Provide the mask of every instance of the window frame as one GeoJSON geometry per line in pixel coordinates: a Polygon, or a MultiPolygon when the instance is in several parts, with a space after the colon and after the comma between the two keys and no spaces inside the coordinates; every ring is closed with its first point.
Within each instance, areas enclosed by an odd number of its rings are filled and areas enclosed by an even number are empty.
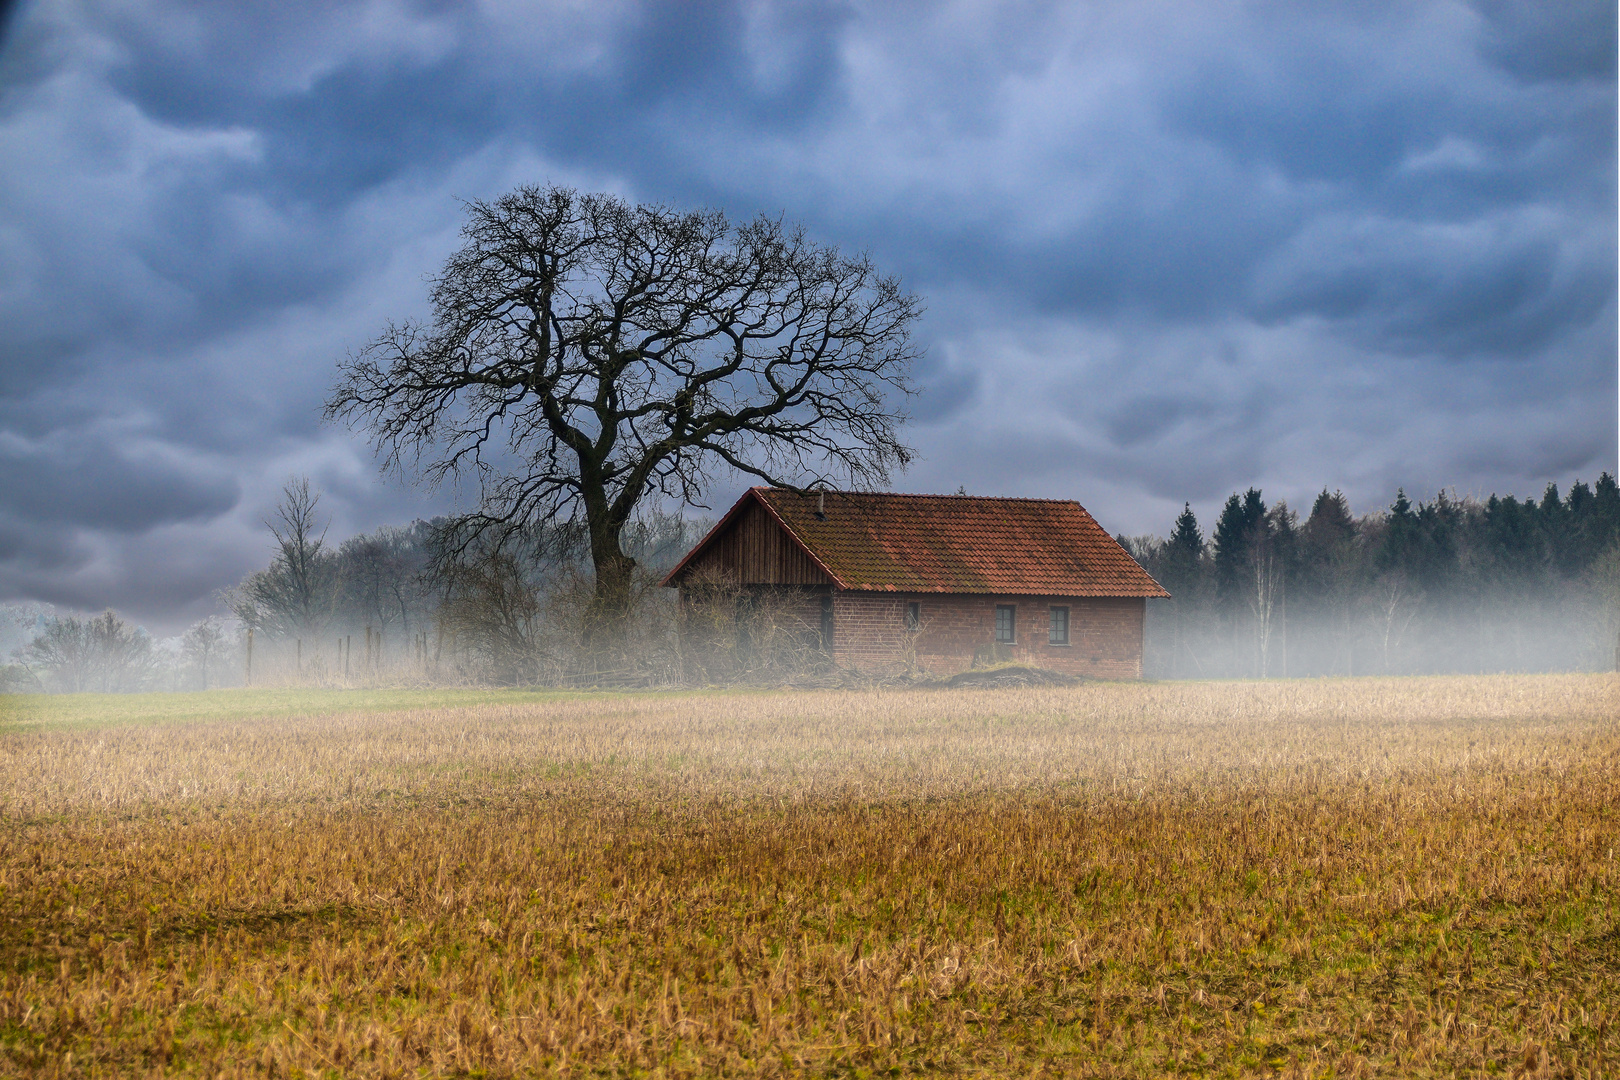
{"type": "Polygon", "coordinates": [[[1048,645],[1056,647],[1066,647],[1071,646],[1071,609],[1069,605],[1050,605],[1049,610],[1049,638],[1048,645]],[[1062,628],[1061,641],[1058,637],[1057,622],[1059,612],[1061,614],[1062,628]]]}
{"type": "Polygon", "coordinates": [[[994,609],[994,617],[993,638],[996,644],[1004,644],[1013,645],[1017,644],[1017,604],[995,604],[994,609]],[[1007,637],[1002,637],[1002,613],[1006,612],[1007,637]]]}
{"type": "Polygon", "coordinates": [[[919,631],[921,623],[921,612],[920,601],[908,601],[904,613],[904,630],[909,633],[915,633],[919,631]]]}

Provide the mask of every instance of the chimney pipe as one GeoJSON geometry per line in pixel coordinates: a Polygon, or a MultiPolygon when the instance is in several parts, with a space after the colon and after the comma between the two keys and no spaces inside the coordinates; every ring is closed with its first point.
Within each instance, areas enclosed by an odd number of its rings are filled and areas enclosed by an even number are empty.
{"type": "Polygon", "coordinates": [[[825,490],[823,489],[818,494],[818,509],[815,516],[819,520],[826,520],[825,505],[825,490]]]}

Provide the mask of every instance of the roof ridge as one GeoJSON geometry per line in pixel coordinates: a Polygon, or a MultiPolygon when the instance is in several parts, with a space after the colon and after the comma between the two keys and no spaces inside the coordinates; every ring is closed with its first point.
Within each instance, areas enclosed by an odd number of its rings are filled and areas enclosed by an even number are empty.
{"type": "MultiPolygon", "coordinates": [[[[1007,502],[1020,502],[1078,504],[1078,499],[1020,496],[979,495],[956,493],[895,492],[877,491],[857,491],[837,489],[826,489],[827,494],[850,496],[873,496],[891,498],[909,498],[987,500],[1007,502]]],[[[758,490],[791,494],[800,494],[788,488],[759,486],[758,490]]]]}

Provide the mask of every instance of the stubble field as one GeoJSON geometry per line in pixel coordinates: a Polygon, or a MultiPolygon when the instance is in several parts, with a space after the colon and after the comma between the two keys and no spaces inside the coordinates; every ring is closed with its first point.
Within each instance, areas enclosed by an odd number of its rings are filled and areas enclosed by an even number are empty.
{"type": "Polygon", "coordinates": [[[1620,677],[1558,676],[1088,686],[1033,690],[628,694],[224,694],[211,699],[0,699],[0,1074],[49,1076],[982,1075],[1614,1076],[1620,1067],[1620,677]]]}

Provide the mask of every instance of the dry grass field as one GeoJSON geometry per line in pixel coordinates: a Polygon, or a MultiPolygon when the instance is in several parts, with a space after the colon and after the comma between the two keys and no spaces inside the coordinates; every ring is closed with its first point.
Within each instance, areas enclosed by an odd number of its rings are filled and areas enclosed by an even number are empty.
{"type": "Polygon", "coordinates": [[[1036,690],[524,695],[219,695],[217,709],[119,699],[0,699],[0,1073],[31,1076],[830,1076],[959,1075],[1620,1076],[1620,678],[1567,676],[1091,686],[1036,690]]]}

